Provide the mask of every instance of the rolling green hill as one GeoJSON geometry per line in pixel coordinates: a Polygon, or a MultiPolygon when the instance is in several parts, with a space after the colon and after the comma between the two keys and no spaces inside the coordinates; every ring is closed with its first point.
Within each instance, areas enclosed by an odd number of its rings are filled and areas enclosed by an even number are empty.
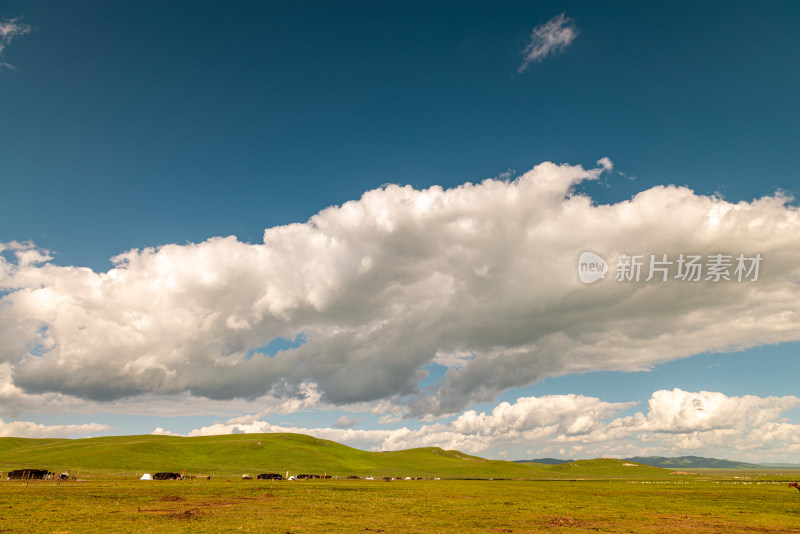
{"type": "MultiPolygon", "coordinates": [[[[66,441],[68,440],[56,439],[39,439],[25,438],[5,437],[0,439],[0,454],[6,451],[19,448],[30,447],[47,444],[60,441],[66,441]]],[[[0,461],[2,461],[2,457],[0,457],[0,461]]]]}
{"type": "Polygon", "coordinates": [[[669,472],[659,468],[613,459],[582,460],[556,465],[518,463],[486,459],[451,450],[429,447],[387,452],[367,452],[331,441],[300,434],[276,433],[272,434],[239,434],[197,437],[147,435],[106,437],[79,439],[40,439],[0,438],[0,471],[26,468],[45,468],[55,472],[69,470],[73,473],[100,473],[132,475],[145,472],[172,471],[200,475],[230,475],[268,473],[292,474],[307,473],[341,476],[410,476],[415,477],[523,479],[614,478],[648,478],[669,476],[669,472]]]}
{"type": "Polygon", "coordinates": [[[49,440],[0,438],[0,469],[7,471],[20,468],[46,468],[52,470],[127,472],[186,471],[187,474],[230,474],[274,472],[284,474],[288,471],[293,474],[302,473],[372,476],[411,476],[461,478],[536,478],[543,475],[537,468],[501,461],[488,460],[456,451],[449,451],[432,447],[389,452],[367,452],[330,441],[299,434],[241,434],[200,437],[183,437],[151,435],[49,440]]]}

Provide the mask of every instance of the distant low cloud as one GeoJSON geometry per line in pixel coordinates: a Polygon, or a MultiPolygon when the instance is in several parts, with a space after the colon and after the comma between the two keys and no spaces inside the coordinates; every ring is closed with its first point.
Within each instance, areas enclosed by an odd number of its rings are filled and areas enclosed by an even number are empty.
{"type": "Polygon", "coordinates": [[[27,34],[31,31],[31,27],[29,25],[20,23],[18,18],[12,19],[0,19],[0,69],[5,68],[13,68],[13,66],[5,62],[3,58],[3,54],[5,49],[12,41],[15,37],[27,34]]]}
{"type": "Polygon", "coordinates": [[[76,425],[44,425],[26,421],[16,421],[6,422],[0,418],[0,437],[52,438],[53,437],[85,437],[100,432],[113,429],[110,426],[96,423],[91,423],[76,425]]]}
{"type": "MultiPolygon", "coordinates": [[[[800,405],[800,398],[793,396],[776,397],[728,396],[718,392],[691,392],[676,389],[653,392],[645,411],[621,418],[618,414],[635,406],[636,402],[608,403],[597,398],[571,394],[520,398],[515,403],[501,402],[489,413],[470,410],[448,423],[425,424],[416,429],[372,430],[355,430],[347,428],[309,428],[274,425],[264,421],[252,421],[246,425],[233,420],[190,431],[191,436],[238,433],[291,432],[307,434],[377,451],[433,446],[476,454],[493,447],[523,445],[538,451],[559,451],[572,457],[659,455],[673,456],[690,454],[723,457],[747,458],[754,462],[767,457],[793,459],[800,451],[800,425],[789,424],[781,419],[784,413],[800,405]]],[[[154,433],[168,433],[162,428],[157,428],[154,433]]]]}
{"type": "MultiPolygon", "coordinates": [[[[643,371],[660,363],[707,352],[736,350],[800,339],[800,213],[783,194],[735,203],[675,186],[655,186],[626,201],[603,205],[575,192],[575,187],[614,168],[605,157],[594,168],[545,162],[515,179],[492,179],[448,189],[391,185],[364,193],[360,199],[325,209],[306,222],[265,229],[263,244],[246,244],[233,237],[215,237],[204,242],[128,251],[114,258],[115,267],[107,272],[53,264],[50,254],[31,243],[0,243],[0,401],[20,414],[42,398],[41,406],[68,405],[69,399],[110,406],[172,398],[195,406],[206,397],[221,406],[260,399],[264,406],[245,413],[288,413],[302,408],[364,406],[384,424],[409,416],[431,421],[552,376],[603,370],[643,371]],[[605,254],[611,263],[622,254],[663,255],[760,254],[763,258],[758,281],[643,282],[605,280],[587,286],[577,278],[576,258],[586,249],[605,254]],[[301,345],[270,356],[261,349],[277,338],[305,340],[301,345]],[[433,365],[444,369],[437,380],[423,382],[433,365]]],[[[575,435],[589,427],[586,421],[573,421],[563,435],[575,435]]]]}
{"type": "Polygon", "coordinates": [[[730,397],[718,392],[689,392],[677,389],[654,392],[649,400],[647,412],[615,419],[603,426],[583,435],[558,437],[559,442],[594,446],[602,444],[617,455],[638,454],[644,455],[659,454],[673,455],[696,454],[720,457],[745,458],[755,462],[764,457],[781,455],[785,458],[795,457],[800,451],[800,425],[788,423],[781,416],[788,411],[800,405],[800,398],[795,396],[771,397],[752,396],[730,397]]]}
{"type": "MultiPolygon", "coordinates": [[[[157,435],[174,436],[178,436],[179,434],[174,433],[170,431],[166,430],[162,427],[156,427],[151,433],[151,435],[157,435]]],[[[230,432],[228,433],[232,433],[234,432],[230,432]]]]}
{"type": "MultiPolygon", "coordinates": [[[[426,424],[415,430],[404,428],[389,430],[354,430],[350,428],[355,418],[344,416],[329,428],[306,428],[281,426],[258,420],[242,423],[238,418],[190,431],[190,436],[238,433],[285,432],[299,432],[375,450],[395,450],[428,446],[436,446],[468,452],[479,452],[499,442],[532,441],[564,435],[584,434],[603,429],[603,420],[608,419],[621,410],[632,407],[636,403],[607,403],[595,398],[572,394],[521,398],[513,404],[505,402],[498,405],[490,414],[468,411],[449,423],[438,423],[426,424]]],[[[167,432],[162,428],[153,431],[160,434],[167,432]]]]}
{"type": "Polygon", "coordinates": [[[580,32],[572,20],[561,13],[541,25],[535,27],[531,34],[531,41],[522,52],[523,60],[517,72],[521,73],[528,69],[531,64],[539,62],[546,57],[562,51],[573,42],[580,32]]]}

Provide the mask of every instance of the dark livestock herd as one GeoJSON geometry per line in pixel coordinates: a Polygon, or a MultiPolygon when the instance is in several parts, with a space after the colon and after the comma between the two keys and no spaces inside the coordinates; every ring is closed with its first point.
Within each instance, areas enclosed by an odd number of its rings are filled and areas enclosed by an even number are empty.
{"type": "Polygon", "coordinates": [[[56,474],[45,469],[20,469],[8,472],[8,479],[15,480],[23,480],[48,479],[52,478],[56,474]]]}
{"type": "MultiPolygon", "coordinates": [[[[48,480],[54,478],[56,474],[46,469],[19,469],[7,472],[7,478],[11,480],[48,480]]],[[[151,477],[155,480],[181,480],[185,478],[183,474],[175,472],[157,472],[151,477]]],[[[275,473],[263,473],[256,476],[257,480],[285,480],[282,475],[275,473]]],[[[299,480],[316,479],[329,479],[333,477],[329,475],[302,474],[292,477],[299,480]]],[[[62,473],[58,478],[65,479],[69,479],[69,473],[62,473]]],[[[251,479],[250,475],[243,475],[243,479],[251,479]]]]}
{"type": "Polygon", "coordinates": [[[153,477],[156,480],[179,480],[184,477],[180,473],[172,472],[156,472],[153,477]]]}

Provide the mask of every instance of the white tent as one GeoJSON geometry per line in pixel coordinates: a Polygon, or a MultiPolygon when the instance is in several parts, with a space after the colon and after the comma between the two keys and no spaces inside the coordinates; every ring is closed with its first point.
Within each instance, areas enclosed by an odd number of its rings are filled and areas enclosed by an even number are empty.
{"type": "Polygon", "coordinates": [[[150,474],[149,473],[145,473],[140,479],[141,480],[153,480],[150,474]]]}

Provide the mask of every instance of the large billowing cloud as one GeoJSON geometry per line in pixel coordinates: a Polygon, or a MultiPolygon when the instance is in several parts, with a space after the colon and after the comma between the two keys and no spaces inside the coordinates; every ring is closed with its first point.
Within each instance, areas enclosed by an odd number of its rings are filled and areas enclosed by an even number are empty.
{"type": "Polygon", "coordinates": [[[268,396],[280,399],[302,398],[311,386],[325,405],[379,404],[389,412],[403,406],[411,416],[435,416],[458,412],[473,402],[489,402],[508,388],[522,387],[552,375],[599,370],[643,370],[657,363],[701,353],[800,339],[800,216],[781,194],[738,204],[672,186],[654,187],[625,202],[601,206],[574,192],[575,185],[611,169],[607,158],[596,169],[544,163],[514,180],[490,180],[446,190],[438,187],[422,190],[392,185],[365,193],[361,199],[326,209],[304,223],[266,229],[263,244],[246,244],[233,237],[217,237],[201,243],[129,251],[114,258],[115,267],[107,272],[53,264],[48,253],[30,244],[5,243],[0,268],[0,358],[17,393],[63,395],[103,402],[140,395],[205,397],[219,400],[268,396]],[[758,281],[618,282],[611,277],[587,286],[576,275],[577,255],[588,249],[604,254],[612,265],[621,254],[741,254],[763,256],[758,281]],[[418,384],[433,362],[449,368],[439,382],[421,391],[418,384]],[[263,348],[277,337],[306,342],[270,356],[263,348]]]}

